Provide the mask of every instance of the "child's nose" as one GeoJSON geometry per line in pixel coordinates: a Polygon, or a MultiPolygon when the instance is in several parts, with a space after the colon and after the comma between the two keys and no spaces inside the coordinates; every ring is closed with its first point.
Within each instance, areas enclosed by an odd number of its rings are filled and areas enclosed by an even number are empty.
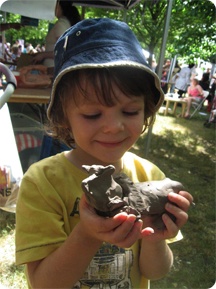
{"type": "Polygon", "coordinates": [[[103,129],[104,133],[108,133],[108,132],[112,133],[116,133],[120,131],[123,131],[124,129],[124,124],[121,118],[119,117],[110,116],[110,117],[106,119],[104,124],[103,125],[103,129]]]}

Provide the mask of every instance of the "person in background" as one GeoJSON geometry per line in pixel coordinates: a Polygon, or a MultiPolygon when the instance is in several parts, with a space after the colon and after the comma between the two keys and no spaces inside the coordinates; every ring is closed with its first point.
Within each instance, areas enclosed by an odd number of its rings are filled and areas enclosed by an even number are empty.
{"type": "Polygon", "coordinates": [[[210,122],[216,123],[216,95],[215,95],[212,101],[212,106],[210,112],[211,112],[210,117],[210,122]]]}
{"type": "Polygon", "coordinates": [[[187,110],[184,117],[187,118],[191,117],[190,116],[189,111],[190,113],[190,109],[192,102],[200,102],[204,96],[203,90],[199,83],[198,79],[194,79],[191,81],[191,85],[190,85],[187,90],[188,94],[188,97],[183,99],[186,103],[187,101],[187,110]]]}
{"type": "Polygon", "coordinates": [[[209,95],[208,99],[209,99],[208,107],[207,111],[210,112],[212,108],[212,104],[214,99],[215,99],[216,91],[216,74],[215,74],[211,75],[211,77],[209,89],[209,93],[210,91],[209,95]]]}
{"type": "Polygon", "coordinates": [[[170,93],[174,93],[175,89],[175,85],[176,81],[179,76],[179,73],[177,73],[173,75],[171,79],[171,84],[170,93]]]}
{"type": "Polygon", "coordinates": [[[153,59],[152,62],[152,69],[155,73],[157,65],[157,64],[155,59],[153,59]]]}
{"type": "Polygon", "coordinates": [[[199,85],[203,88],[202,89],[207,91],[209,90],[210,82],[209,78],[210,74],[208,73],[203,73],[202,79],[199,81],[199,85]]]}
{"type": "Polygon", "coordinates": [[[37,52],[34,48],[31,43],[29,43],[27,49],[27,54],[33,54],[37,52]]]}
{"type": "Polygon", "coordinates": [[[4,50],[4,55],[3,52],[2,45],[3,47],[2,40],[2,36],[0,33],[0,59],[3,63],[6,60],[13,60],[10,53],[10,50],[7,44],[6,38],[5,37],[4,50]]]}
{"type": "Polygon", "coordinates": [[[22,45],[19,44],[18,47],[18,56],[19,58],[22,52],[22,45]]]}
{"type": "Polygon", "coordinates": [[[23,52],[21,52],[26,54],[27,53],[28,43],[25,43],[24,46],[23,52]]]}
{"type": "Polygon", "coordinates": [[[167,274],[173,262],[173,255],[166,239],[180,240],[178,231],[188,220],[187,210],[194,198],[187,192],[169,193],[168,199],[173,203],[165,205],[167,211],[175,216],[175,222],[166,214],[162,215],[166,230],[159,230],[153,226],[153,218],[146,216],[138,221],[134,213],[122,212],[110,218],[100,217],[88,202],[80,184],[88,175],[82,165],[99,165],[106,166],[112,164],[115,168],[115,174],[122,172],[126,174],[135,182],[165,179],[165,175],[159,168],[150,162],[128,151],[148,127],[153,124],[157,112],[165,98],[160,86],[160,80],[148,65],[138,40],[126,23],[106,18],[85,19],[69,29],[60,37],[55,46],[55,61],[54,80],[47,114],[50,124],[48,130],[54,138],[64,140],[71,149],[33,164],[22,179],[16,209],[16,264],[25,264],[29,288],[82,288],[82,283],[87,288],[104,288],[104,284],[111,288],[149,288],[149,279],[159,279],[167,274]]]}
{"type": "Polygon", "coordinates": [[[171,80],[171,85],[169,82],[168,86],[168,90],[170,93],[174,93],[175,88],[175,84],[178,77],[179,77],[179,73],[181,69],[180,65],[178,64],[178,60],[176,60],[176,62],[175,66],[173,70],[173,72],[170,78],[171,80]]]}
{"type": "MultiPolygon", "coordinates": [[[[171,61],[170,63],[170,59],[166,59],[165,58],[164,63],[162,71],[161,85],[162,89],[166,95],[168,87],[167,78],[169,72],[171,61]]],[[[157,72],[158,68],[157,66],[156,70],[157,72]]]]}
{"type": "MultiPolygon", "coordinates": [[[[18,59],[19,55],[19,47],[15,44],[14,44],[11,49],[11,58],[15,63],[18,59]]],[[[14,65],[10,66],[11,71],[12,70],[15,70],[17,66],[15,65],[14,65]]]]}
{"type": "Polygon", "coordinates": [[[182,95],[186,93],[187,91],[187,89],[190,84],[191,69],[193,68],[195,64],[193,63],[191,64],[189,64],[188,67],[183,67],[180,71],[177,79],[175,85],[175,89],[177,89],[178,90],[179,98],[182,98],[182,95]]]}
{"type": "Polygon", "coordinates": [[[40,44],[38,43],[36,47],[35,48],[35,49],[38,53],[41,52],[40,44]]]}
{"type": "Polygon", "coordinates": [[[78,11],[76,7],[72,5],[72,1],[68,1],[58,0],[56,4],[55,11],[55,16],[59,19],[48,33],[46,37],[46,51],[39,53],[34,57],[33,62],[33,63],[42,62],[44,63],[42,64],[48,67],[48,72],[49,74],[53,74],[54,61],[53,49],[54,51],[54,46],[59,37],[70,27],[72,26],[81,20],[81,18],[78,11]]]}
{"type": "Polygon", "coordinates": [[[44,42],[41,47],[41,52],[44,52],[46,49],[46,44],[44,42]]]}
{"type": "Polygon", "coordinates": [[[210,92],[207,98],[206,99],[208,102],[208,106],[207,111],[210,112],[212,106],[212,102],[213,98],[211,93],[210,90],[210,74],[208,70],[207,71],[205,74],[204,72],[202,78],[199,82],[200,87],[201,86],[204,91],[208,91],[210,92]]]}
{"type": "MultiPolygon", "coordinates": [[[[3,23],[1,24],[0,25],[0,31],[5,31],[11,29],[16,29],[18,31],[24,26],[18,23],[3,23]]],[[[7,60],[7,55],[11,60],[11,57],[8,51],[7,50],[7,45],[4,46],[4,49],[6,54],[3,55],[2,44],[2,35],[0,35],[0,61],[3,61],[7,60]]],[[[1,77],[2,79],[2,74],[0,71],[0,89],[2,89],[2,82],[1,77]]],[[[6,43],[6,38],[5,41],[6,43]]]]}

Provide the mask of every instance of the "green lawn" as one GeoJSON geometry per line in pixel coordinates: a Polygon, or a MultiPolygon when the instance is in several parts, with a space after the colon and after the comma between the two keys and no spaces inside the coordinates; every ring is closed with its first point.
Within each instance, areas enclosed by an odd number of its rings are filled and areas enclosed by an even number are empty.
{"type": "MultiPolygon", "coordinates": [[[[154,126],[149,153],[149,160],[153,162],[164,171],[167,177],[182,182],[187,190],[193,195],[196,205],[189,210],[189,222],[181,229],[185,239],[181,241],[170,245],[174,253],[174,265],[169,274],[163,279],[151,282],[151,289],[161,288],[177,288],[181,289],[208,288],[212,287],[215,282],[215,159],[215,124],[211,124],[209,128],[204,127],[204,123],[208,116],[199,116],[197,113],[191,120],[158,114],[156,122],[154,126]]],[[[16,267],[14,263],[15,256],[14,249],[15,214],[0,211],[0,276],[0,284],[11,289],[19,289],[26,288],[26,283],[23,271],[23,266],[16,267]]],[[[143,157],[147,134],[145,133],[139,140],[134,147],[132,151],[143,157]]],[[[181,108],[177,107],[177,115],[181,108]]]]}

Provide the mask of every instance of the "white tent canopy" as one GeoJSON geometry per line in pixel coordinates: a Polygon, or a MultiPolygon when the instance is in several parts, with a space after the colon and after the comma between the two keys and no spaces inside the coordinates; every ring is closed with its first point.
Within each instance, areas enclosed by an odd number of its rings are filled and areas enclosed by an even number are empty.
{"type": "Polygon", "coordinates": [[[0,10],[24,16],[39,19],[52,20],[56,19],[55,18],[54,10],[55,11],[56,0],[45,0],[47,1],[41,0],[8,0],[1,4],[0,10]]]}
{"type": "MultiPolygon", "coordinates": [[[[0,0],[0,10],[33,18],[41,19],[50,20],[50,21],[55,19],[55,15],[54,15],[56,0],[8,0],[4,2],[0,0]]],[[[89,0],[76,0],[72,2],[74,6],[84,6],[102,8],[126,9],[130,9],[141,0],[99,0],[95,1],[89,0]]]]}

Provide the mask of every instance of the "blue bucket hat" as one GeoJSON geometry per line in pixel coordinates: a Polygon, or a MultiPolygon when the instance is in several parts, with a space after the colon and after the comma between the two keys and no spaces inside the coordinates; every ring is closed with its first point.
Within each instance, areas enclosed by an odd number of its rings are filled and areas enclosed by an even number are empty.
{"type": "Polygon", "coordinates": [[[93,68],[124,67],[128,67],[137,68],[146,71],[150,77],[149,77],[156,89],[154,89],[157,93],[157,98],[156,109],[159,109],[164,100],[164,96],[158,76],[154,73],[147,63],[141,46],[135,35],[126,23],[106,18],[99,18],[95,19],[87,19],[80,22],[69,28],[58,40],[54,49],[54,74],[53,83],[50,100],[47,112],[48,119],[55,99],[56,88],[63,75],[73,70],[93,68]]]}

